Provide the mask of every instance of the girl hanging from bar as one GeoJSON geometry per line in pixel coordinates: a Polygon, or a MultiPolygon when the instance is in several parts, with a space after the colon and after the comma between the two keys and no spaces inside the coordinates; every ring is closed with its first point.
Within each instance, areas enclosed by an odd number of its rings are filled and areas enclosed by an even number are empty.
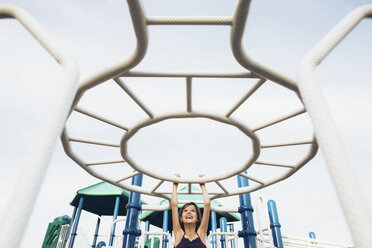
{"type": "MultiPolygon", "coordinates": [[[[178,213],[178,183],[173,183],[173,188],[171,200],[172,216],[173,227],[175,242],[175,248],[206,248],[206,243],[208,224],[209,223],[210,209],[211,202],[205,186],[205,184],[199,184],[203,195],[204,207],[203,216],[202,216],[199,208],[194,202],[190,202],[183,205],[178,213]]],[[[181,176],[178,174],[174,174],[178,177],[181,176]]],[[[205,175],[199,175],[199,177],[203,177],[205,175]]]]}

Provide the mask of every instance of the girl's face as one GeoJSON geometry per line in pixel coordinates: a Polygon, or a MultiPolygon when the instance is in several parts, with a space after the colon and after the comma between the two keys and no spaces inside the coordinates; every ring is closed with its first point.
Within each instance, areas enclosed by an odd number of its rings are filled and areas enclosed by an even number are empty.
{"type": "Polygon", "coordinates": [[[194,205],[189,205],[183,209],[181,217],[181,222],[186,223],[197,223],[198,221],[196,209],[194,205]]]}

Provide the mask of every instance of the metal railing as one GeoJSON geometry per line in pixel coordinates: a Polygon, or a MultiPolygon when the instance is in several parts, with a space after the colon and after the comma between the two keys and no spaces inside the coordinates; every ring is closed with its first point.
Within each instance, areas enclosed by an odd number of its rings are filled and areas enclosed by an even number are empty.
{"type": "Polygon", "coordinates": [[[339,43],[365,18],[372,18],[372,5],[365,5],[354,10],[345,17],[317,44],[307,53],[301,62],[299,69],[299,76],[298,85],[302,98],[314,125],[316,137],[324,154],[331,177],[350,229],[355,242],[355,246],[359,248],[367,248],[371,247],[372,241],[372,236],[370,230],[372,223],[372,216],[366,200],[362,192],[357,179],[351,166],[348,159],[339,134],[328,109],[319,86],[316,82],[314,70],[339,43]]]}
{"type": "Polygon", "coordinates": [[[159,232],[146,231],[142,232],[140,237],[139,239],[138,248],[143,248],[145,247],[145,243],[148,237],[148,240],[151,240],[150,245],[151,246],[146,248],[154,248],[155,242],[155,238],[158,238],[159,240],[159,247],[162,246],[162,241],[165,236],[166,236],[168,244],[168,247],[174,247],[173,245],[173,241],[171,235],[170,236],[169,232],[159,232]]]}
{"type": "Polygon", "coordinates": [[[3,247],[18,247],[29,219],[49,163],[53,150],[62,130],[70,109],[77,86],[78,76],[78,66],[75,61],[48,33],[35,19],[22,9],[14,6],[0,5],[0,19],[11,18],[17,20],[25,29],[29,33],[37,40],[40,44],[61,66],[63,70],[63,77],[55,80],[59,80],[57,93],[52,99],[54,101],[48,104],[48,109],[39,128],[39,132],[35,135],[35,139],[27,160],[18,179],[16,189],[6,209],[6,214],[1,221],[0,230],[0,239],[3,247]]]}

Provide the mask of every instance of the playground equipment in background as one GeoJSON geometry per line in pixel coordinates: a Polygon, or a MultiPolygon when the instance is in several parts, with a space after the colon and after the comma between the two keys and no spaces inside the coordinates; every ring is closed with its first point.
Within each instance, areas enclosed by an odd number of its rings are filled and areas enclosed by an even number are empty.
{"type": "MultiPolygon", "coordinates": [[[[116,224],[125,220],[126,208],[124,202],[128,203],[129,198],[129,194],[122,189],[104,182],[78,190],[71,204],[74,208],[72,219],[67,216],[63,216],[55,219],[48,227],[42,248],[83,247],[90,247],[94,248],[107,247],[122,247],[124,236],[121,234],[117,234],[116,224]],[[78,228],[79,224],[79,220],[83,210],[97,215],[97,221],[94,233],[89,234],[78,228]],[[109,235],[101,235],[105,232],[100,231],[102,215],[113,217],[109,235]]],[[[310,238],[305,238],[282,235],[276,204],[273,200],[269,200],[266,205],[262,197],[256,200],[255,208],[257,215],[261,214],[262,219],[257,218],[257,237],[254,225],[251,232],[255,234],[253,237],[254,242],[248,247],[256,247],[260,248],[271,247],[276,247],[280,248],[287,247],[297,248],[304,247],[333,248],[351,248],[354,246],[318,240],[313,232],[308,233],[310,238]]],[[[138,225],[142,227],[140,235],[137,239],[134,247],[143,248],[168,248],[173,247],[172,237],[171,236],[172,230],[168,228],[168,210],[163,211],[145,211],[137,221],[138,225]],[[155,218],[148,219],[149,213],[159,213],[155,218]],[[162,231],[150,230],[155,228],[153,227],[162,228],[162,231]],[[163,225],[158,225],[160,221],[163,225]]],[[[212,211],[211,215],[210,230],[207,241],[210,248],[222,247],[237,248],[242,246],[238,239],[241,233],[236,230],[240,221],[238,217],[230,213],[217,213],[212,211]]],[[[194,195],[188,197],[188,200],[197,200],[194,195]]],[[[146,205],[146,202],[140,203],[146,205]]]]}
{"type": "MultiPolygon", "coordinates": [[[[317,149],[316,139],[324,151],[327,163],[357,247],[366,248],[372,243],[372,237],[367,233],[372,223],[370,213],[348,163],[325,104],[314,82],[313,70],[344,37],[363,19],[372,15],[372,5],[363,6],[352,12],[313,49],[304,58],[299,70],[299,81],[296,82],[254,61],[245,54],[242,47],[242,39],[251,0],[239,0],[233,17],[145,17],[139,1],[127,0],[137,41],[137,46],[133,54],[129,59],[94,76],[81,84],[73,101],[72,98],[77,80],[77,65],[69,55],[62,51],[40,26],[29,15],[19,8],[7,6],[0,6],[0,18],[16,18],[66,70],[58,97],[53,99],[50,112],[46,117],[41,134],[36,136],[38,141],[31,152],[32,156],[25,168],[16,192],[7,210],[7,214],[0,227],[0,237],[4,247],[17,247],[27,222],[29,210],[32,209],[58,135],[63,130],[61,139],[67,155],[91,175],[130,191],[132,198],[128,204],[127,223],[128,228],[124,232],[124,247],[134,247],[136,236],[141,235],[136,228],[138,215],[140,208],[140,193],[170,199],[170,191],[162,189],[165,184],[175,182],[188,184],[190,190],[192,184],[204,183],[216,186],[217,190],[210,192],[212,199],[240,195],[240,201],[243,226],[242,235],[247,243],[252,236],[249,224],[250,210],[244,196],[250,192],[258,190],[290,177],[315,156],[317,149]],[[178,178],[166,173],[160,173],[137,162],[128,150],[128,143],[135,135],[146,127],[167,121],[181,119],[201,119],[224,125],[237,130],[250,140],[252,153],[244,164],[219,173],[201,178],[191,176],[178,178]],[[145,56],[148,41],[147,30],[150,25],[222,25],[231,27],[231,46],[233,54],[238,63],[247,70],[241,73],[221,72],[143,72],[132,70],[145,56]],[[195,111],[192,88],[195,80],[207,78],[229,78],[248,79],[254,81],[249,90],[224,115],[217,115],[195,111]],[[183,111],[164,115],[156,115],[133,93],[123,80],[133,78],[151,79],[160,78],[183,78],[185,85],[185,107],[183,111]],[[145,120],[141,120],[131,127],[108,119],[80,106],[82,100],[93,88],[107,82],[112,82],[122,90],[123,95],[129,96],[147,116],[145,120]],[[290,90],[297,97],[297,101],[301,108],[285,112],[271,120],[256,126],[250,126],[245,122],[236,120],[239,116],[238,110],[268,81],[275,83],[278,87],[290,90]],[[120,143],[103,142],[97,140],[71,137],[67,126],[63,127],[72,102],[70,116],[77,113],[122,130],[120,143]],[[263,143],[258,133],[291,119],[308,114],[314,124],[315,136],[309,139],[274,143],[263,143]],[[81,158],[72,143],[78,143],[117,148],[122,159],[88,162],[81,158]],[[264,160],[261,150],[305,146],[307,149],[295,163],[264,160]],[[125,163],[132,172],[115,177],[109,177],[95,171],[94,167],[99,165],[125,163]],[[255,165],[285,169],[273,178],[256,178],[249,173],[255,165]],[[223,182],[236,176],[242,181],[236,188],[231,189],[223,182]],[[143,183],[143,175],[156,181],[151,187],[143,183]],[[348,187],[341,186],[347,179],[348,187]]],[[[167,210],[169,206],[143,206],[144,210],[167,210]]],[[[231,209],[221,209],[214,207],[213,211],[230,211],[231,209]]],[[[188,194],[197,194],[191,190],[188,194]]]]}
{"type": "Polygon", "coordinates": [[[70,224],[72,220],[69,216],[65,215],[60,217],[55,218],[53,222],[49,223],[44,239],[42,246],[42,248],[51,248],[62,247],[65,243],[65,239],[68,235],[68,232],[70,224]]]}

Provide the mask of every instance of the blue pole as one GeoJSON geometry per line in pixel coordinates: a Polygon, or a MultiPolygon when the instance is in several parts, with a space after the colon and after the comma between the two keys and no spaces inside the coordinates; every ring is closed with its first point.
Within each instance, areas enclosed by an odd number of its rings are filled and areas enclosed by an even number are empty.
{"type": "Polygon", "coordinates": [[[84,198],[82,196],[79,201],[79,203],[75,219],[73,230],[71,234],[71,240],[70,238],[69,248],[72,248],[74,243],[75,237],[77,234],[77,229],[80,217],[81,212],[82,210],[84,198]]]}
{"type": "Polygon", "coordinates": [[[279,220],[276,205],[275,201],[271,200],[270,199],[267,203],[270,221],[270,226],[272,233],[273,238],[274,246],[279,248],[283,248],[283,244],[281,232],[280,228],[281,226],[279,222],[279,220]]]}
{"type": "MultiPolygon", "coordinates": [[[[145,231],[148,232],[149,232],[150,228],[150,221],[148,220],[146,220],[145,225],[145,231]]],[[[145,239],[145,243],[148,239],[149,237],[149,235],[146,235],[145,239]]]]}
{"type": "MultiPolygon", "coordinates": [[[[118,195],[116,198],[114,210],[113,217],[113,223],[117,218],[119,210],[120,198],[118,195]]],[[[114,238],[115,236],[116,222],[112,227],[111,233],[109,241],[109,246],[112,246],[113,244],[114,238]]]]}
{"type": "MultiPolygon", "coordinates": [[[[238,234],[239,237],[243,237],[244,241],[244,247],[247,248],[257,248],[256,239],[257,234],[254,228],[253,211],[254,211],[251,202],[251,198],[249,193],[245,193],[247,194],[243,194],[239,195],[239,198],[240,206],[238,210],[241,215],[242,229],[242,231],[239,231],[238,234]]],[[[239,175],[237,177],[238,183],[238,187],[245,187],[249,185],[248,179],[239,175]]]]}
{"type": "MultiPolygon", "coordinates": [[[[223,232],[227,232],[227,221],[225,217],[221,217],[220,220],[220,231],[223,232]]],[[[226,248],[226,236],[224,235],[222,235],[220,239],[221,243],[221,248],[226,248]]]]}
{"type": "Polygon", "coordinates": [[[69,237],[71,231],[71,227],[74,220],[76,216],[76,213],[77,207],[74,207],[73,214],[72,212],[72,217],[70,223],[65,239],[65,241],[63,245],[63,248],[65,248],[69,237]]]}
{"type": "MultiPolygon", "coordinates": [[[[235,233],[234,232],[234,225],[232,224],[227,225],[229,226],[229,232],[235,233]]],[[[235,240],[231,240],[231,248],[235,248],[235,240]]]]}
{"type": "MultiPolygon", "coordinates": [[[[168,232],[168,218],[169,218],[168,214],[168,210],[165,210],[163,213],[163,232],[168,232]]],[[[168,239],[166,235],[163,235],[162,246],[162,248],[167,248],[168,239]]]]}
{"type": "MultiPolygon", "coordinates": [[[[141,194],[139,193],[134,192],[130,192],[129,201],[127,205],[127,216],[125,228],[123,231],[123,237],[124,235],[123,244],[122,248],[131,248],[135,247],[135,245],[136,237],[141,235],[141,231],[138,227],[138,215],[141,208],[140,200],[141,194]]],[[[138,175],[132,178],[132,185],[141,186],[142,186],[143,177],[143,173],[138,175]]]]}
{"type": "MultiPolygon", "coordinates": [[[[316,239],[316,236],[314,232],[309,232],[309,237],[312,239],[316,239]]],[[[311,242],[311,244],[316,244],[316,242],[311,242]]]]}
{"type": "Polygon", "coordinates": [[[100,225],[100,220],[101,222],[100,215],[97,219],[96,227],[93,241],[92,246],[92,248],[95,248],[96,246],[96,244],[98,236],[99,229],[100,225]]]}
{"type": "MultiPolygon", "coordinates": [[[[211,228],[213,233],[217,232],[217,222],[216,213],[215,211],[211,211],[211,228]]],[[[212,248],[216,248],[217,246],[217,240],[215,235],[213,235],[212,238],[212,248]]]]}

